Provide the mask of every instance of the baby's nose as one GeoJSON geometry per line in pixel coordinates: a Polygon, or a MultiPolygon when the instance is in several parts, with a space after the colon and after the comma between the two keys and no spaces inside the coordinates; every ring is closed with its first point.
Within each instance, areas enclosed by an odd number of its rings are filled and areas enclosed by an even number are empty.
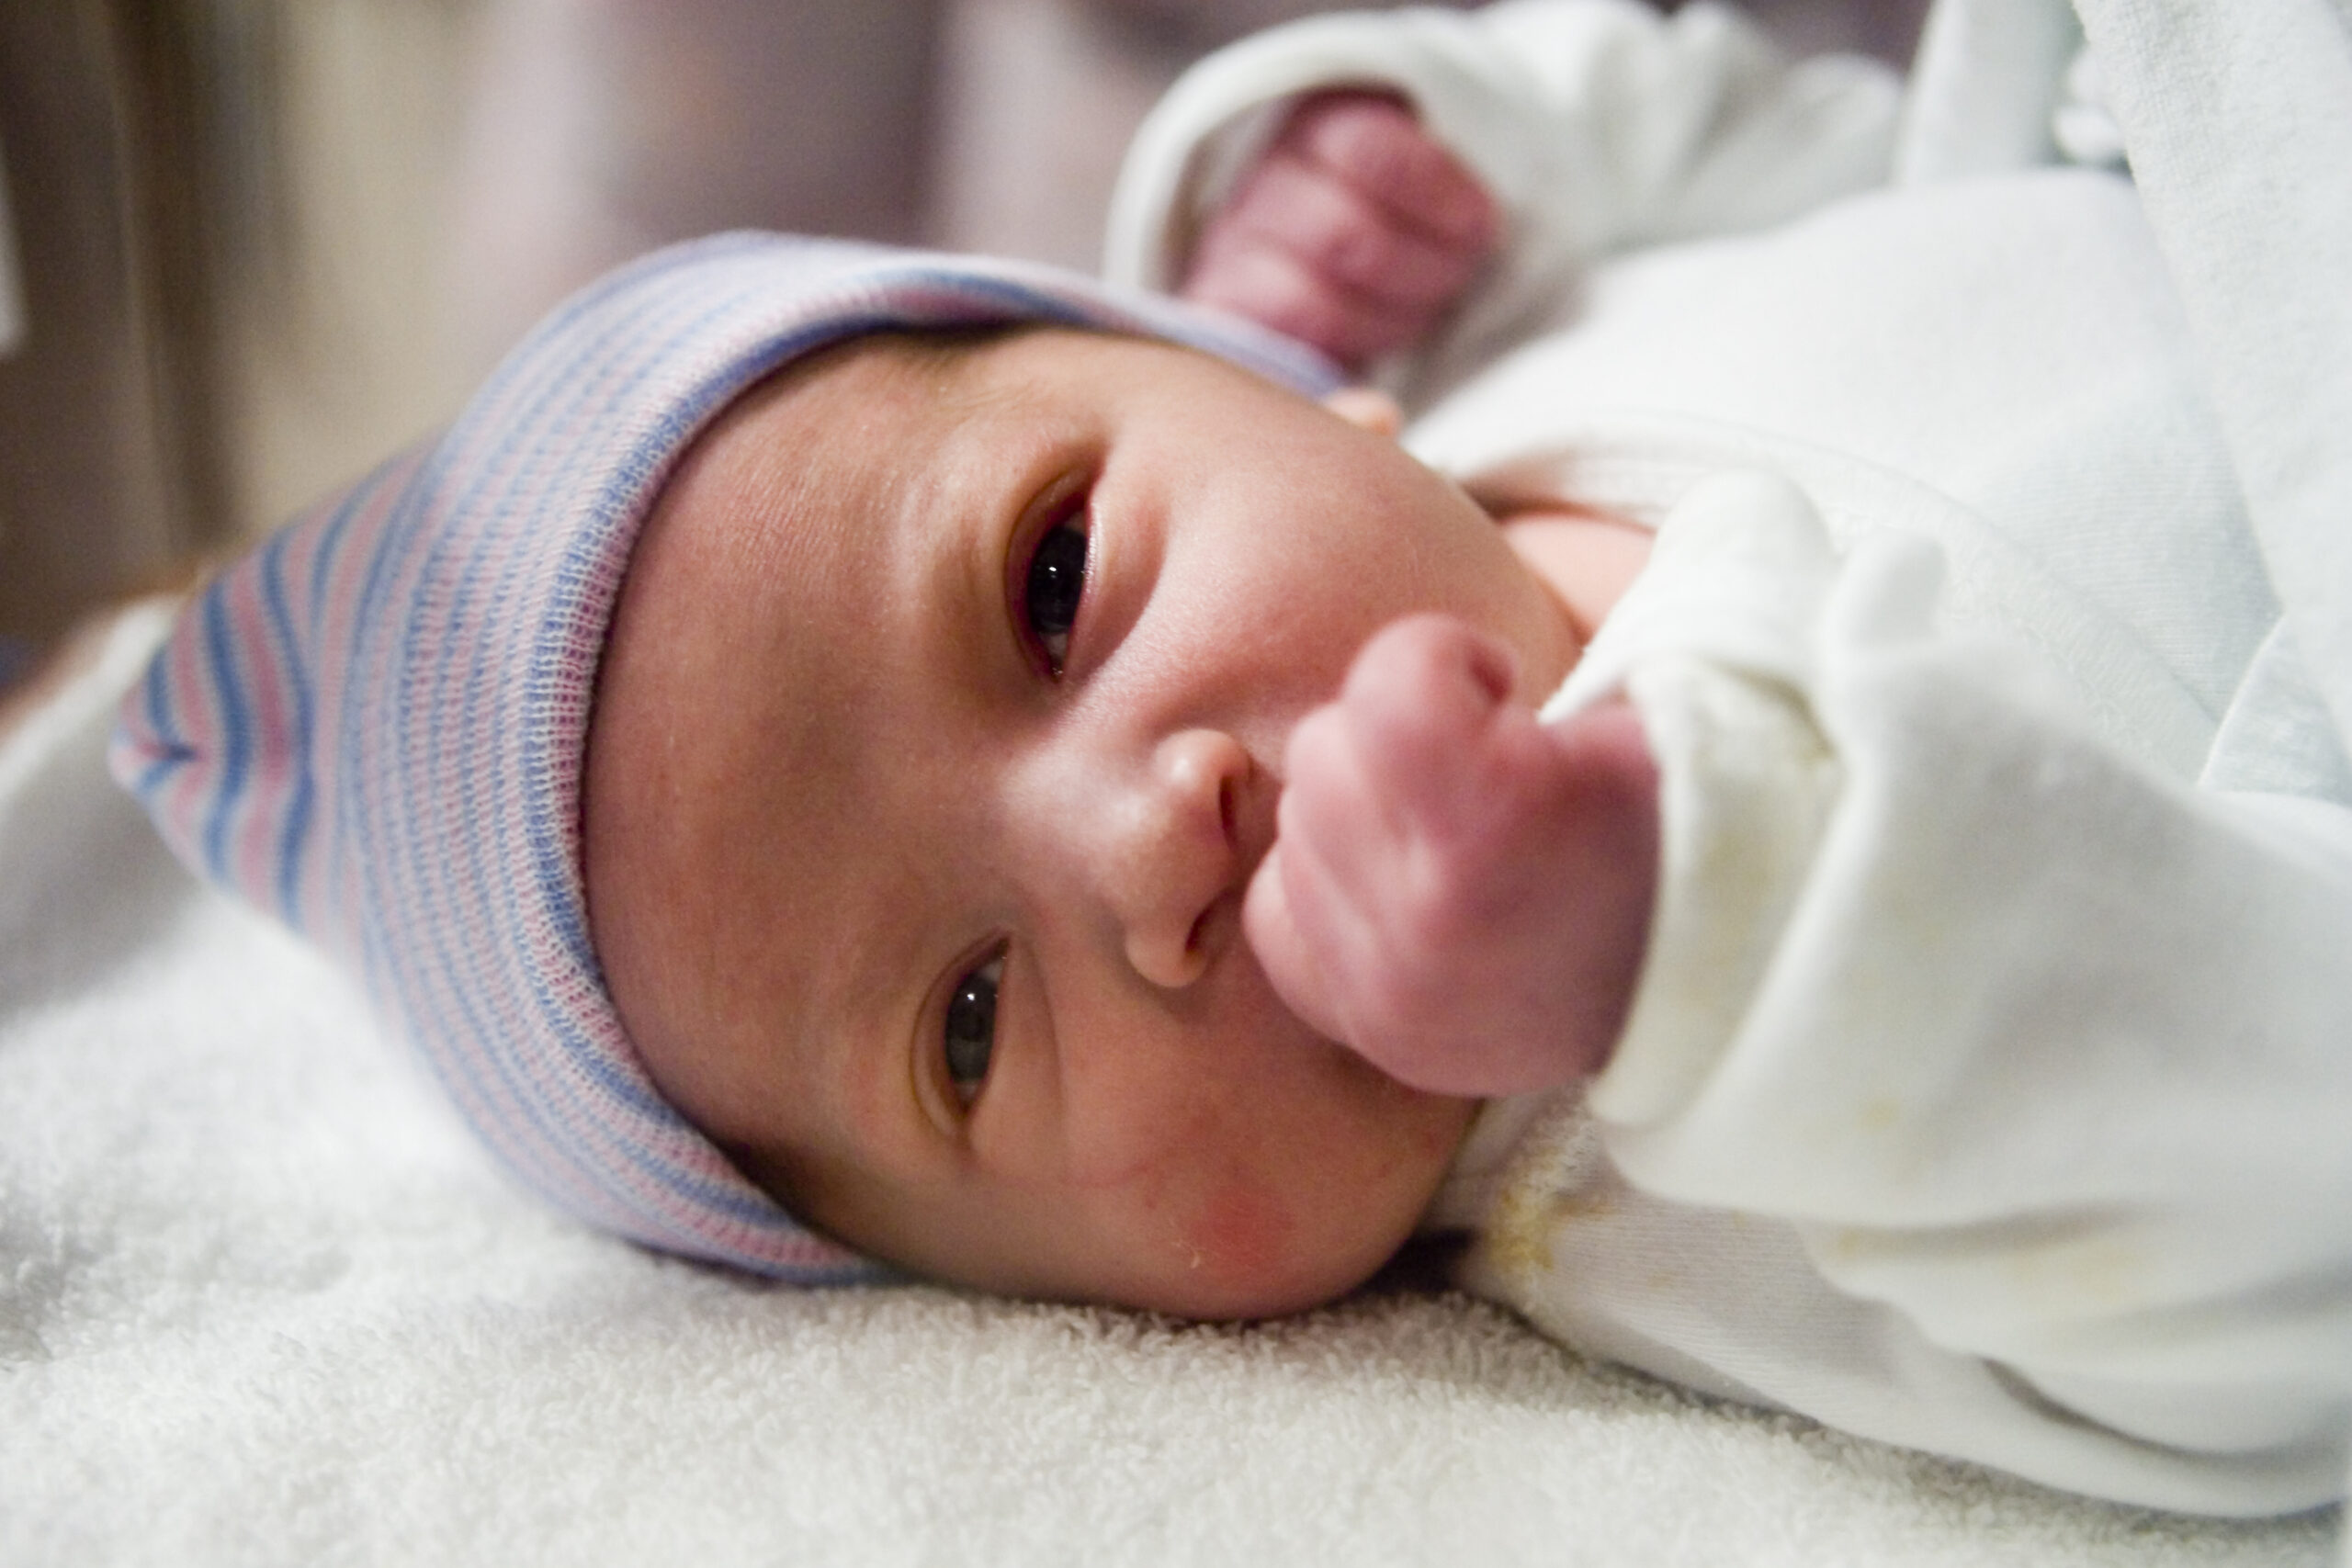
{"type": "Polygon", "coordinates": [[[1261,851],[1253,826],[1260,784],[1254,761],[1240,744],[1221,730],[1192,729],[1169,736],[1155,747],[1145,783],[1125,802],[1116,842],[1105,866],[1108,895],[1123,928],[1125,955],[1136,973],[1162,988],[1180,988],[1197,980],[1235,931],[1241,888],[1261,851]]]}

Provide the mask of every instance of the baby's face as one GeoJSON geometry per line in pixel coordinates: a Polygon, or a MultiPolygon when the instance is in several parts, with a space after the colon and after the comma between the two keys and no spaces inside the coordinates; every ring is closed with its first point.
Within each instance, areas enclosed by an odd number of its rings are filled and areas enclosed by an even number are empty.
{"type": "Polygon", "coordinates": [[[1238,927],[1243,890],[1273,836],[1284,740],[1301,715],[1332,696],[1363,640],[1408,611],[1448,610],[1512,644],[1530,695],[1550,690],[1572,655],[1559,613],[1478,508],[1380,436],[1211,358],[1155,344],[1039,330],[965,346],[873,338],[802,366],[741,399],[688,453],[636,547],[603,666],[585,776],[585,861],[594,937],[617,1009],[656,1083],[752,1176],[834,1236],[915,1269],[990,1290],[1218,1316],[1274,1314],[1332,1298],[1371,1274],[1408,1235],[1464,1132],[1471,1104],[1408,1090],[1302,1024],[1273,996],[1238,927]]]}

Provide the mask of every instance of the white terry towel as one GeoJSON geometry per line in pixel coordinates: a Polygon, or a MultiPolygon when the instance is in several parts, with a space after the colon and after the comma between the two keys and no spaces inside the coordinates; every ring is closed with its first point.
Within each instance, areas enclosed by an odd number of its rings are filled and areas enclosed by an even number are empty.
{"type": "Polygon", "coordinates": [[[1288,1323],[1192,1326],[1123,1313],[989,1301],[925,1287],[799,1292],[662,1259],[578,1228],[510,1190],[340,980],[289,936],[186,879],[104,776],[100,750],[113,704],[161,630],[152,608],[119,623],[92,667],[0,742],[0,1562],[19,1568],[99,1564],[976,1562],[2165,1564],[2318,1565],[2332,1557],[2332,1513],[2252,1525],[2197,1520],[2099,1505],[1679,1392],[1578,1359],[1497,1311],[1452,1296],[1379,1292],[1288,1323]]]}

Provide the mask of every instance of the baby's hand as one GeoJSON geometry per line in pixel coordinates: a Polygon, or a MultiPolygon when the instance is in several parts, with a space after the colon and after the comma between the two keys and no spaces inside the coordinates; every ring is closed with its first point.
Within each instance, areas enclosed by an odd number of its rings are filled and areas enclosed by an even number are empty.
{"type": "Polygon", "coordinates": [[[1410,110],[1394,98],[1359,90],[1312,96],[1296,106],[1274,141],[1204,231],[1179,291],[1187,299],[1230,310],[1317,347],[1351,371],[1420,339],[1458,297],[1498,243],[1499,221],[1494,203],[1476,179],[1421,129],[1410,110]]]}
{"type": "Polygon", "coordinates": [[[1657,857],[1657,775],[1636,717],[1623,702],[1606,704],[1554,728],[1510,698],[1514,667],[1509,649],[1451,617],[1421,615],[1385,627],[1358,655],[1339,699],[1302,719],[1288,744],[1276,843],[1254,875],[1245,904],[1246,933],[1279,995],[1306,1021],[1406,1084],[1436,1092],[1485,1097],[1556,1085],[1600,1069],[1622,1028],[1645,946],[1657,857]]]}

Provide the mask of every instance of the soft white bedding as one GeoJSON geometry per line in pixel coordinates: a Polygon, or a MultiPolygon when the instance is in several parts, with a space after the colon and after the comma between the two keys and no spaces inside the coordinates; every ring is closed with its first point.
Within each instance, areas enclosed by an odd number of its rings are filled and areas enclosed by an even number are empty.
{"type": "Polygon", "coordinates": [[[926,1287],[797,1292],[659,1258],[574,1227],[508,1188],[340,979],[284,933],[187,879],[104,776],[99,754],[110,712],[166,613],[151,606],[119,622],[95,664],[0,741],[0,1564],[822,1562],[2316,1564],[2333,1561],[2333,1513],[2247,1526],[2160,1516],[2089,1503],[1769,1416],[1710,1404],[1568,1355],[1498,1313],[1455,1297],[1374,1294],[1299,1320],[1249,1327],[1186,1326],[1125,1314],[985,1301],[926,1287]]]}

